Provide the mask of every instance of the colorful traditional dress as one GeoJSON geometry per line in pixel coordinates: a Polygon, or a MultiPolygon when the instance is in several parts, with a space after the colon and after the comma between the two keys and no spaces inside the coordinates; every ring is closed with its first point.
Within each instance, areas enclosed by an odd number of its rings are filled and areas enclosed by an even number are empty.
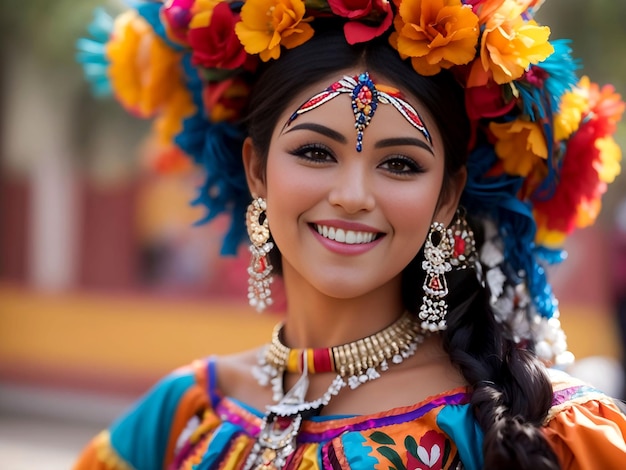
{"type": "MultiPolygon", "coordinates": [[[[260,430],[263,412],[222,394],[216,387],[216,360],[200,360],[165,377],[129,412],[91,442],[75,466],[75,470],[181,470],[238,469],[242,468],[260,430]]],[[[474,418],[469,401],[470,395],[465,388],[458,388],[427,399],[412,406],[397,408],[372,415],[315,417],[304,422],[298,437],[298,446],[287,465],[289,469],[312,470],[325,468],[403,470],[428,469],[454,469],[479,470],[483,467],[482,448],[483,434],[474,418]]],[[[553,405],[543,430],[565,470],[626,469],[626,418],[611,399],[600,392],[561,373],[555,373],[553,405]]]]}

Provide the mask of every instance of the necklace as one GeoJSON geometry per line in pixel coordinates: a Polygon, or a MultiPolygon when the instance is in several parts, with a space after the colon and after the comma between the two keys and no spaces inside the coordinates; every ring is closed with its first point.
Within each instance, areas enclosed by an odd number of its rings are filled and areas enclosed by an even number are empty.
{"type": "Polygon", "coordinates": [[[296,449],[296,438],[303,420],[318,413],[335,396],[346,386],[354,389],[367,382],[379,378],[381,373],[389,368],[389,361],[397,365],[413,354],[424,338],[417,319],[406,311],[401,317],[388,327],[375,334],[354,342],[330,348],[314,349],[290,349],[281,341],[284,324],[280,323],[274,329],[271,343],[260,351],[258,363],[252,372],[261,386],[272,385],[275,404],[267,407],[267,412],[262,422],[260,434],[245,463],[244,470],[281,470],[296,449]],[[325,394],[315,400],[306,402],[309,381],[307,373],[338,372],[325,394]],[[292,389],[285,394],[283,388],[283,377],[285,372],[302,373],[292,389]]]}

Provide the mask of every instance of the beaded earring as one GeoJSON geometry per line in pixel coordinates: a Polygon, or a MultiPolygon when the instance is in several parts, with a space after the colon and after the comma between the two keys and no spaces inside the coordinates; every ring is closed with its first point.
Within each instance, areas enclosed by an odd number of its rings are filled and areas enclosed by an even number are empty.
{"type": "Polygon", "coordinates": [[[273,279],[271,272],[273,268],[268,258],[268,254],[275,245],[269,241],[270,236],[269,223],[266,214],[266,201],[260,197],[254,199],[248,207],[246,217],[246,224],[249,237],[252,244],[249,247],[251,254],[250,266],[248,268],[249,280],[248,297],[250,305],[260,312],[266,309],[272,302],[270,285],[273,279]]]}
{"type": "Polygon", "coordinates": [[[447,328],[446,319],[448,306],[445,298],[448,293],[448,288],[445,274],[453,269],[465,269],[474,265],[477,256],[475,248],[475,241],[473,232],[466,220],[464,208],[460,207],[455,214],[455,219],[451,227],[446,229],[443,224],[435,221],[432,225],[425,244],[424,253],[425,259],[422,263],[422,267],[425,271],[426,275],[423,286],[424,295],[422,304],[420,308],[419,317],[422,321],[421,329],[432,332],[442,331],[447,328]]]}
{"type": "Polygon", "coordinates": [[[447,282],[444,274],[452,269],[450,262],[454,246],[454,239],[451,232],[442,224],[435,221],[431,226],[426,242],[424,250],[425,259],[422,263],[422,268],[427,272],[423,285],[424,295],[419,314],[422,329],[432,332],[442,331],[446,329],[447,304],[444,297],[448,294],[447,282]]]}

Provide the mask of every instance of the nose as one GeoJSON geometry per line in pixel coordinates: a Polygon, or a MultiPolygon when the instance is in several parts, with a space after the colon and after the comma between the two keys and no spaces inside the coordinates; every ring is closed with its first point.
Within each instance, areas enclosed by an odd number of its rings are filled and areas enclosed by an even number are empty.
{"type": "Polygon", "coordinates": [[[347,214],[355,214],[361,211],[372,211],[375,206],[376,200],[374,192],[372,177],[369,173],[365,163],[357,161],[353,163],[340,165],[333,178],[332,185],[328,198],[331,205],[341,207],[347,214]]]}

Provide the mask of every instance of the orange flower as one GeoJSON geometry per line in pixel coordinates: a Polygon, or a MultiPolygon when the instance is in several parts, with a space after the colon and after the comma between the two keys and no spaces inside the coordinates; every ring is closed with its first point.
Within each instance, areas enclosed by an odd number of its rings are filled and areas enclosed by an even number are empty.
{"type": "Polygon", "coordinates": [[[470,7],[463,6],[460,0],[403,0],[400,4],[398,13],[394,21],[395,32],[390,36],[390,42],[404,58],[410,57],[413,67],[421,75],[434,75],[442,69],[447,69],[455,65],[468,64],[475,56],[479,33],[478,18],[472,11],[470,7]]]}
{"type": "Polygon", "coordinates": [[[311,38],[314,32],[312,28],[308,23],[313,18],[304,18],[305,10],[305,3],[301,0],[247,0],[241,10],[241,21],[235,25],[235,32],[248,54],[259,54],[261,60],[266,61],[279,58],[281,45],[289,49],[299,46],[311,38]]]}
{"type": "Polygon", "coordinates": [[[554,48],[548,41],[551,30],[547,27],[541,27],[533,20],[525,21],[521,15],[523,7],[513,0],[506,0],[497,11],[486,18],[480,46],[480,61],[474,62],[470,80],[471,86],[485,85],[485,72],[489,72],[496,83],[501,84],[508,83],[521,77],[531,64],[535,64],[544,60],[554,52],[554,48]]]}
{"type": "Polygon", "coordinates": [[[625,104],[622,100],[620,94],[616,93],[613,85],[606,85],[601,88],[597,83],[590,82],[588,76],[583,76],[577,86],[587,91],[589,98],[591,112],[598,117],[607,121],[611,125],[607,128],[607,132],[612,133],[616,132],[616,125],[621,119],[625,109],[625,104]]]}
{"type": "Polygon", "coordinates": [[[107,47],[107,56],[111,62],[109,77],[116,96],[122,105],[132,113],[142,117],[151,117],[180,89],[185,87],[180,66],[180,55],[174,51],[156,34],[148,23],[135,10],[130,10],[116,18],[112,38],[107,47]]]}
{"type": "Polygon", "coordinates": [[[497,155],[502,161],[504,170],[511,175],[528,176],[536,165],[547,158],[548,154],[545,138],[539,123],[520,120],[516,120],[508,123],[491,123],[489,127],[490,130],[496,138],[495,151],[497,155]]]}

